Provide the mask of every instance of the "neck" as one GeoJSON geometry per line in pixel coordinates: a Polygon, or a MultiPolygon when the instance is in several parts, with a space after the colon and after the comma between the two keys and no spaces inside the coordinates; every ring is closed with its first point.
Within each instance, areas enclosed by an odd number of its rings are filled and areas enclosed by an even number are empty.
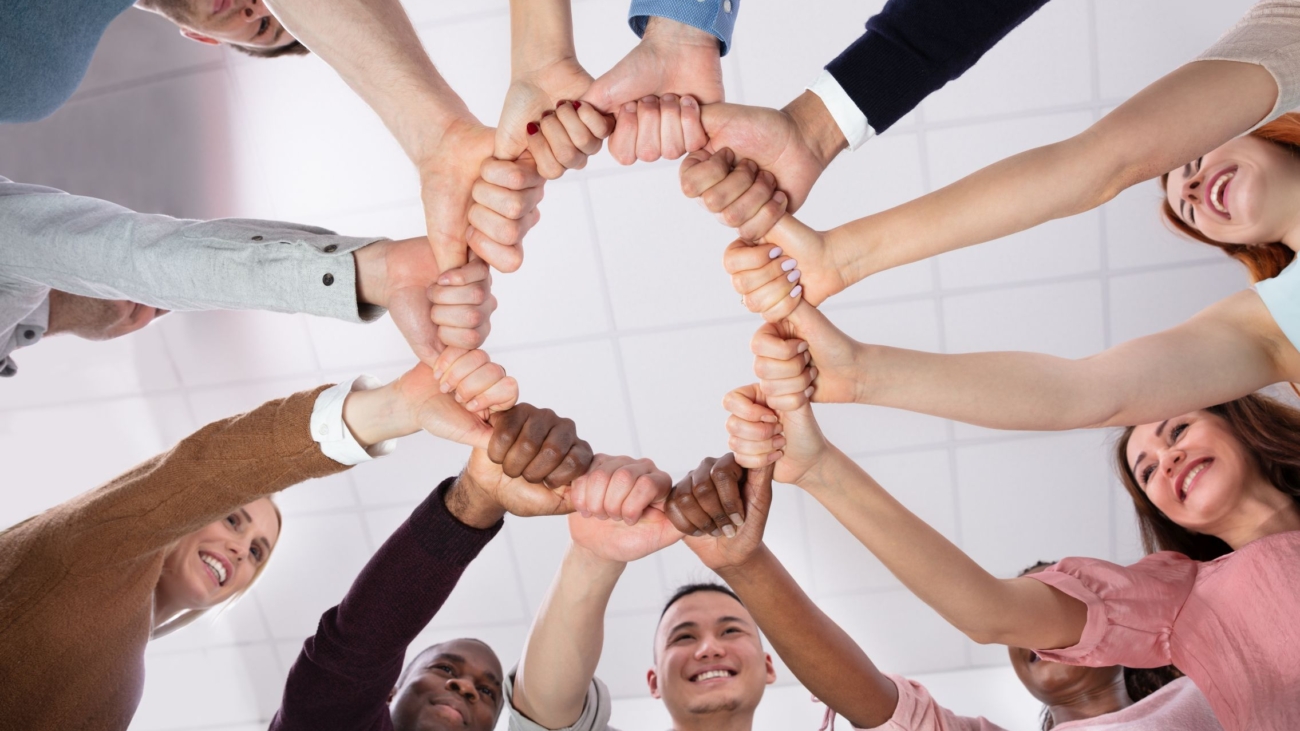
{"type": "Polygon", "coordinates": [[[153,599],[153,615],[151,629],[155,630],[170,620],[179,615],[183,608],[177,605],[162,593],[160,587],[155,589],[155,593],[153,599]]]}
{"type": "Polygon", "coordinates": [[[708,713],[675,713],[670,710],[673,720],[673,731],[752,731],[753,726],[754,708],[731,711],[719,711],[708,713]]]}
{"type": "Polygon", "coordinates": [[[1059,725],[1071,721],[1096,718],[1100,716],[1118,711],[1129,706],[1133,703],[1127,692],[1122,671],[1111,684],[1097,688],[1085,689],[1057,702],[1048,705],[1049,711],[1055,723],[1059,725]]]}
{"type": "Polygon", "coordinates": [[[1268,493],[1255,500],[1235,517],[1233,524],[1213,533],[1227,544],[1235,551],[1245,545],[1261,538],[1281,533],[1300,530],[1300,511],[1291,497],[1271,487],[1268,493]]]}

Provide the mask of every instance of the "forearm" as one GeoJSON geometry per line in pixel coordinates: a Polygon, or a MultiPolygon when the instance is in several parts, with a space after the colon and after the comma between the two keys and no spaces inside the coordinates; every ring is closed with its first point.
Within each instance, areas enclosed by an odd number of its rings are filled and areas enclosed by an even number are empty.
{"type": "Polygon", "coordinates": [[[1032,648],[1056,648],[1076,645],[1086,622],[1086,606],[1038,582],[1022,580],[1000,580],[985,571],[948,540],[901,505],[854,462],[834,447],[798,485],[818,500],[913,593],[961,631],[980,643],[999,643],[1032,648]]]}
{"type": "Polygon", "coordinates": [[[430,156],[443,133],[453,124],[475,120],[466,105],[434,68],[399,0],[340,0],[336,2],[317,0],[272,0],[268,4],[288,30],[305,45],[332,66],[348,84],[375,110],[412,160],[418,162],[430,156]]]}
{"type": "Polygon", "coordinates": [[[512,77],[517,78],[539,71],[562,59],[576,59],[572,27],[571,0],[512,0],[510,5],[511,21],[511,61],[512,77]]]}
{"type": "Polygon", "coordinates": [[[762,546],[745,565],[719,569],[719,574],[739,596],[775,650],[805,688],[834,711],[844,716],[857,728],[874,728],[887,722],[894,713],[898,697],[895,684],[877,669],[859,645],[812,601],[766,546],[762,546]]]}
{"type": "Polygon", "coordinates": [[[563,728],[571,725],[579,718],[601,654],[606,606],[626,564],[601,559],[574,543],[570,548],[534,621],[516,676],[513,701],[516,708],[537,723],[547,728],[563,728]]]}

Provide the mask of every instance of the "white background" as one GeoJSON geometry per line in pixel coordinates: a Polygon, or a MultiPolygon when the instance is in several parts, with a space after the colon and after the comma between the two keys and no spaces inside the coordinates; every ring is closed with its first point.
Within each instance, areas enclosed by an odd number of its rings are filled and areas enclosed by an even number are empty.
{"type": "MultiPolygon", "coordinates": [[[[256,60],[186,42],[165,21],[132,9],[112,25],[76,98],[40,123],[0,127],[0,175],[178,216],[271,218],[321,225],[352,235],[411,236],[423,231],[415,174],[377,118],[318,58],[256,60]]],[[[675,162],[621,168],[606,156],[550,185],[520,273],[496,277],[500,305],[488,349],[520,380],[523,398],[572,417],[597,451],[649,456],[676,476],[725,448],[721,395],[752,379],[747,342],[758,321],[740,308],[718,261],[731,234],[678,191],[675,162]]],[[[223,312],[171,315],[134,336],[104,344],[55,337],[17,355],[23,372],[0,384],[0,459],[7,471],[0,525],[10,524],[106,480],[205,423],[276,397],[363,370],[391,378],[413,361],[388,321],[365,327],[300,316],[223,312]]],[[[1177,239],[1159,225],[1156,184],[1143,184],[1101,209],[999,241],[878,275],[824,306],[834,320],[858,339],[944,352],[1018,348],[1077,358],[1173,324],[1248,283],[1243,270],[1209,247],[1177,239]]],[[[818,183],[801,217],[824,228],[904,202],[1009,154],[1075,134],[1131,94],[1207,46],[1249,6],[1248,0],[1053,0],[976,66],[857,153],[842,155],[818,183]]],[[[284,492],[285,533],[264,579],[237,607],[149,647],[147,689],[131,729],[245,731],[264,727],[278,703],[286,671],[321,612],[337,602],[376,547],[440,479],[459,470],[467,451],[419,435],[405,440],[394,457],[284,492]]],[[[995,573],[1009,576],[1036,560],[1083,554],[1123,561],[1139,556],[1130,507],[1110,472],[1105,432],[1034,434],[997,432],[886,409],[840,406],[820,411],[829,434],[908,505],[995,573]]],[[[923,678],[943,704],[1016,728],[1036,728],[1037,705],[1011,675],[1003,648],[973,645],[907,592],[816,503],[787,487],[779,491],[768,541],[807,591],[858,640],[882,669],[923,678]]],[[[745,0],[726,69],[728,101],[780,106],[797,95],[882,3],[827,0],[805,3],[745,0]]],[[[567,541],[562,520],[509,521],[414,648],[461,634],[484,638],[511,665],[567,541]]],[[[709,573],[678,545],[629,569],[612,602],[600,672],[618,698],[613,722],[630,731],[665,728],[668,718],[643,683],[658,606],[677,584],[709,573]]],[[[481,119],[493,123],[509,79],[507,0],[411,0],[407,5],[432,58],[481,119]]],[[[634,45],[623,0],[576,0],[574,10],[580,60],[597,76],[634,45]]],[[[759,712],[758,729],[814,728],[821,714],[784,668],[759,712]]]]}

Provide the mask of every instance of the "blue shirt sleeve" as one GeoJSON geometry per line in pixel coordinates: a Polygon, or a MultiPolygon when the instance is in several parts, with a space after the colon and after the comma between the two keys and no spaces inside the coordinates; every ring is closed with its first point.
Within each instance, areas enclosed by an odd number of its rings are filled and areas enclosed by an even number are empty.
{"type": "Polygon", "coordinates": [[[723,57],[729,52],[736,17],[739,11],[740,0],[632,0],[628,18],[630,26],[638,36],[643,36],[650,17],[662,17],[695,27],[716,36],[720,43],[720,52],[723,57]]]}

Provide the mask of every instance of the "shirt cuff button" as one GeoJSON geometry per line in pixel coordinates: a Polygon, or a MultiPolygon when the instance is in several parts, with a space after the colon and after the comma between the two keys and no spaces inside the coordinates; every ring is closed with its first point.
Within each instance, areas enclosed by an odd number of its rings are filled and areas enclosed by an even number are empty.
{"type": "Polygon", "coordinates": [[[330,273],[326,273],[323,277],[322,281],[325,286],[331,286],[334,282],[334,276],[330,273]]]}

